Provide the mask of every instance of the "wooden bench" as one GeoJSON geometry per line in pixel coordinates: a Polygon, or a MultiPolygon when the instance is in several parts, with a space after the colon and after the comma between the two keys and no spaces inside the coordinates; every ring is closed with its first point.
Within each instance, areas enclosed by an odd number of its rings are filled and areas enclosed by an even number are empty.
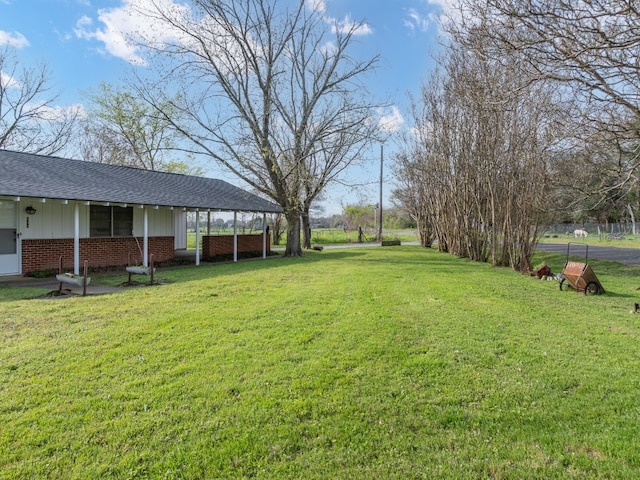
{"type": "Polygon", "coordinates": [[[128,273],[128,282],[130,285],[131,281],[132,275],[145,275],[150,276],[150,284],[154,284],[154,276],[155,270],[153,260],[153,254],[149,254],[149,266],[146,267],[141,265],[131,265],[131,254],[129,254],[129,265],[125,268],[128,273]]]}
{"type": "Polygon", "coordinates": [[[88,270],[88,262],[86,259],[84,262],[83,275],[76,275],[69,273],[64,273],[63,268],[63,258],[64,257],[60,256],[59,263],[59,273],[55,276],[59,283],[58,294],[59,296],[62,292],[62,285],[65,284],[71,285],[77,287],[82,287],[82,296],[85,296],[88,284],[90,283],[91,279],[87,274],[88,270]]]}

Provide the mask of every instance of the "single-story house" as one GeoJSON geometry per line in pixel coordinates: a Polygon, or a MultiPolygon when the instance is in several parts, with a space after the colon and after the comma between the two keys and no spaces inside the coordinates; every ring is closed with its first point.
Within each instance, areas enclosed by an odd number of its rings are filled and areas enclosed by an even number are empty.
{"type": "MultiPolygon", "coordinates": [[[[0,150],[0,275],[24,275],[30,272],[57,268],[62,257],[65,268],[72,268],[78,275],[81,262],[88,261],[90,267],[124,266],[133,255],[146,266],[151,253],[156,263],[173,259],[178,251],[185,249],[187,240],[186,216],[189,211],[201,214],[215,212],[233,212],[235,220],[239,212],[262,213],[264,226],[267,213],[281,213],[280,206],[221,180],[82,161],[64,158],[0,150]]],[[[196,250],[204,257],[217,255],[220,247],[232,250],[234,261],[239,251],[258,250],[266,256],[270,244],[267,231],[257,235],[238,235],[236,228],[233,236],[219,237],[200,235],[199,220],[196,229],[196,250]]],[[[199,253],[195,256],[197,265],[200,259],[199,253]]]]}

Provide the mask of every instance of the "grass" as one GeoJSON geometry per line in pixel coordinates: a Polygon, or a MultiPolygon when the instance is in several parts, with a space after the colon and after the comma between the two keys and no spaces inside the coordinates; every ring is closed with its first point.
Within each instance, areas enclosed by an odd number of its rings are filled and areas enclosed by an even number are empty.
{"type": "MultiPolygon", "coordinates": [[[[589,262],[608,294],[594,297],[558,290],[558,285],[416,247],[364,248],[307,253],[302,259],[273,259],[162,270],[157,276],[165,285],[135,288],[104,296],[43,299],[39,290],[0,286],[0,479],[41,478],[309,478],[453,478],[635,478],[639,472],[640,406],[637,402],[640,322],[629,312],[637,298],[639,270],[608,262],[589,262]]],[[[547,261],[555,272],[562,268],[564,255],[543,254],[533,262],[547,261]]],[[[95,280],[116,283],[119,277],[100,277],[95,280]]]]}
{"type": "MultiPolygon", "coordinates": [[[[351,230],[345,231],[344,229],[336,228],[328,228],[324,229],[312,229],[312,244],[323,245],[358,243],[358,230],[351,230]]],[[[417,232],[409,230],[407,231],[393,231],[385,229],[382,236],[384,241],[385,240],[417,241],[418,237],[417,232]]],[[[364,243],[371,242],[375,243],[377,234],[370,229],[363,231],[363,239],[364,243]]]]}

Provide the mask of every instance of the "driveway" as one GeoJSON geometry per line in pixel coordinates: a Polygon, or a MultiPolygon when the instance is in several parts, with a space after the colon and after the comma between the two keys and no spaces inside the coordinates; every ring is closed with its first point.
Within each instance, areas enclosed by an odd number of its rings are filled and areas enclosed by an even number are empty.
{"type": "MultiPolygon", "coordinates": [[[[606,246],[588,246],[588,258],[600,260],[604,260],[618,262],[630,266],[640,266],[640,249],[632,248],[621,248],[606,246]]],[[[567,253],[567,244],[538,243],[537,250],[565,254],[567,253]]],[[[570,256],[584,257],[586,252],[585,244],[571,245],[570,250],[570,256]]]]}

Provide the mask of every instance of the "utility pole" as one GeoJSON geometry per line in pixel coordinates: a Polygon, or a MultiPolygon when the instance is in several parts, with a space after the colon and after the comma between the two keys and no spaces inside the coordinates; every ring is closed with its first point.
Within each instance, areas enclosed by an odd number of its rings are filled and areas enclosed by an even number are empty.
{"type": "Polygon", "coordinates": [[[382,243],[382,233],[383,213],[383,209],[382,205],[383,199],[383,168],[384,150],[383,152],[384,143],[380,143],[380,174],[379,197],[379,208],[378,241],[382,243]]]}

